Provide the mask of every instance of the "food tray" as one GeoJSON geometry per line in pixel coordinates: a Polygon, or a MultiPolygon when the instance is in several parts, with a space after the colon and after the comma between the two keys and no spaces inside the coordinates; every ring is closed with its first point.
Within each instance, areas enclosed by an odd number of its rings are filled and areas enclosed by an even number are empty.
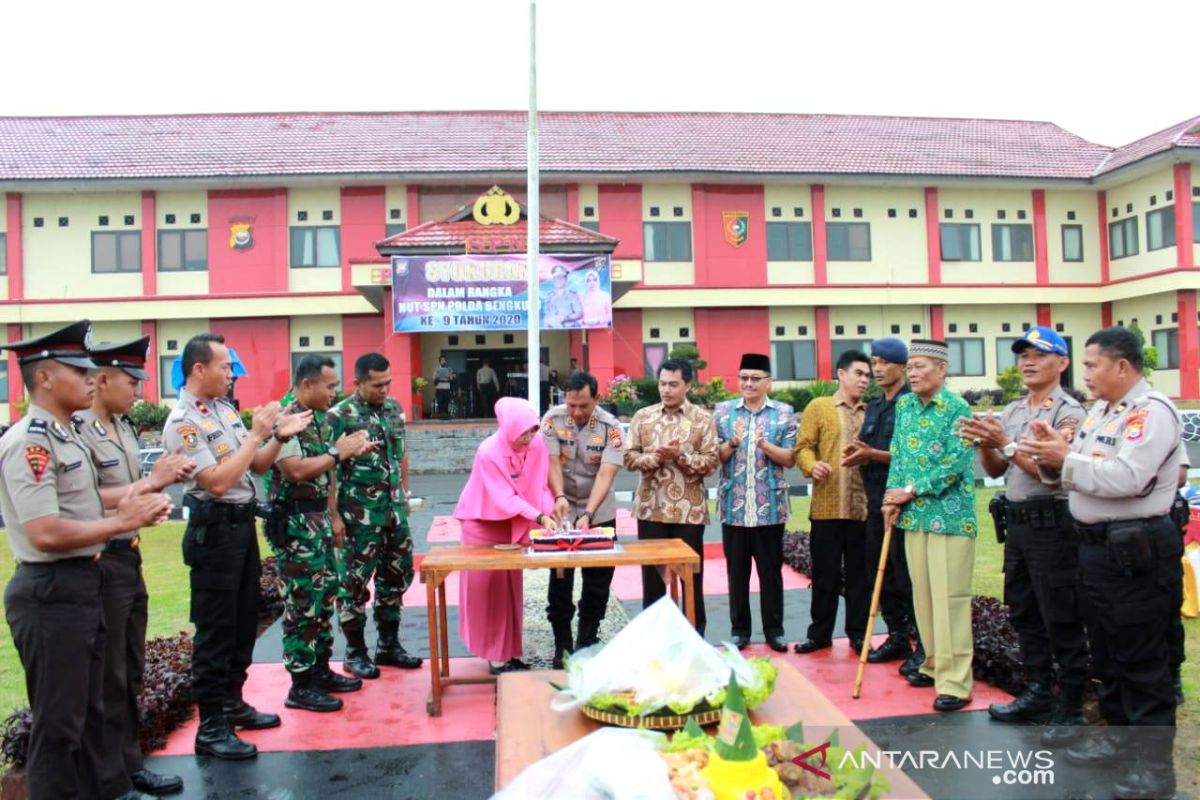
{"type": "Polygon", "coordinates": [[[643,716],[622,714],[598,709],[585,705],[580,708],[585,716],[603,724],[621,727],[660,730],[674,730],[684,728],[690,719],[694,719],[700,726],[715,724],[720,721],[721,709],[715,709],[683,715],[651,715],[643,716]]]}

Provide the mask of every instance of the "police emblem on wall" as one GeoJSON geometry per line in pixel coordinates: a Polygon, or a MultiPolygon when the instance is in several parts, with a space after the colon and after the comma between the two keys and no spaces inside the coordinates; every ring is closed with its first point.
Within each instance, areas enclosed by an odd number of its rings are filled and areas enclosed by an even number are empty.
{"type": "Polygon", "coordinates": [[[732,246],[739,247],[745,243],[748,237],[749,212],[722,212],[724,235],[725,241],[732,246]]]}
{"type": "Polygon", "coordinates": [[[512,225],[519,221],[521,210],[519,205],[514,198],[498,186],[494,186],[476,200],[473,207],[473,220],[482,225],[512,225]]]}
{"type": "Polygon", "coordinates": [[[251,249],[254,245],[253,232],[254,217],[233,217],[229,219],[230,227],[229,247],[234,250],[243,251],[251,249]]]}

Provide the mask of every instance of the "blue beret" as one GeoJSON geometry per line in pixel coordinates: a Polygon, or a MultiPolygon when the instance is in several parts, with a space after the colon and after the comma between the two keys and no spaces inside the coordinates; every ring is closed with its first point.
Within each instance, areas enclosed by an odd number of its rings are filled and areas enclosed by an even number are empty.
{"type": "Polygon", "coordinates": [[[892,363],[901,364],[907,364],[909,355],[907,346],[901,340],[891,337],[874,340],[871,344],[871,355],[892,363]]]}

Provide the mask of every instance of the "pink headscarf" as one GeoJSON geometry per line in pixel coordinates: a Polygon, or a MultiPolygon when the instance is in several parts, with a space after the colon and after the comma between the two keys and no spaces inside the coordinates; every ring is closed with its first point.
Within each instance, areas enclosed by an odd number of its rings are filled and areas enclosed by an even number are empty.
{"type": "Polygon", "coordinates": [[[539,425],[538,413],[527,400],[505,396],[494,405],[499,429],[483,441],[477,449],[472,471],[453,514],[458,520],[513,520],[513,542],[523,539],[539,514],[547,511],[553,505],[548,485],[548,452],[543,438],[538,432],[525,448],[518,449],[512,444],[523,434],[539,425]]]}

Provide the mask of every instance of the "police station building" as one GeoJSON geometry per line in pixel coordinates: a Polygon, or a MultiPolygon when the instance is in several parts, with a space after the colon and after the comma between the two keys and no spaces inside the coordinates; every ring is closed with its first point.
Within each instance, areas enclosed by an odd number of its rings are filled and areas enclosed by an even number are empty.
{"type": "MultiPolygon", "coordinates": [[[[604,382],[621,372],[640,378],[680,343],[693,343],[709,365],[700,377],[734,376],[741,352],[770,352],[778,380],[829,378],[836,353],[883,335],[945,339],[951,346],[952,389],[994,388],[996,373],[1012,362],[1009,345],[1027,325],[1055,325],[1078,350],[1087,334],[1106,324],[1137,324],[1160,353],[1154,385],[1174,397],[1200,398],[1195,242],[1200,239],[1200,116],[1120,147],[1091,143],[1048,122],[716,113],[542,113],[541,122],[543,292],[558,292],[542,336],[546,366],[565,374],[573,358],[604,382]],[[597,285],[589,310],[581,297],[597,285]]],[[[330,353],[346,371],[363,351],[380,350],[392,361],[397,397],[411,409],[414,376],[431,377],[441,355],[466,374],[487,358],[503,377],[523,369],[525,333],[475,312],[440,322],[425,310],[480,310],[519,295],[500,285],[457,298],[432,285],[421,288],[427,301],[479,301],[479,306],[412,306],[392,293],[397,275],[429,263],[499,263],[475,275],[507,276],[524,251],[525,115],[517,111],[353,114],[243,114],[150,117],[0,118],[0,321],[10,342],[88,316],[101,340],[150,335],[154,368],[145,393],[157,401],[173,396],[169,367],[191,335],[210,329],[224,334],[248,368],[236,395],[248,407],[284,394],[293,360],[303,353],[330,353]]],[[[13,419],[24,392],[11,356],[0,375],[0,419],[13,419]]],[[[1069,378],[1082,385],[1078,359],[1069,378]]]]}

